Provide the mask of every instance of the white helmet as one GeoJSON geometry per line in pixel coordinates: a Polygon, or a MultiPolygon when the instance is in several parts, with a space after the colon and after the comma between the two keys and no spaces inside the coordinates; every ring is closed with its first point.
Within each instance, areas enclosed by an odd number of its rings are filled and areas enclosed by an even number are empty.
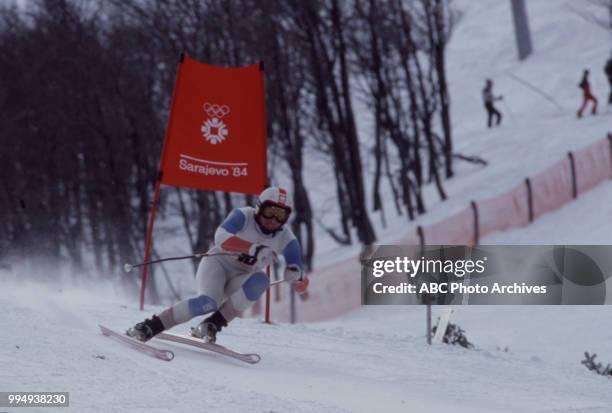
{"type": "Polygon", "coordinates": [[[264,203],[269,204],[276,205],[285,208],[289,209],[290,213],[293,209],[293,202],[292,198],[287,190],[283,188],[279,187],[269,187],[262,192],[259,196],[255,208],[255,214],[259,213],[261,207],[264,203]]]}

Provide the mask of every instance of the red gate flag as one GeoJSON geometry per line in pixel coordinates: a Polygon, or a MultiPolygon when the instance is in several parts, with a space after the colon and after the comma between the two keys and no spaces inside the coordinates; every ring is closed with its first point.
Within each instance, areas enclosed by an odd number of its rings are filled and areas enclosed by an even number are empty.
{"type": "Polygon", "coordinates": [[[156,183],[154,199],[148,223],[140,297],[140,309],[144,309],[144,298],[153,229],[160,193],[161,184],[199,189],[258,194],[263,190],[267,181],[265,102],[263,67],[261,63],[239,68],[222,68],[202,63],[190,58],[183,52],[178,69],[160,165],[160,176],[156,183]]]}
{"type": "Polygon", "coordinates": [[[263,190],[267,181],[264,76],[262,64],[255,64],[240,68],[223,68],[201,63],[184,55],[179,66],[160,167],[162,184],[192,188],[256,194],[263,190]]]}

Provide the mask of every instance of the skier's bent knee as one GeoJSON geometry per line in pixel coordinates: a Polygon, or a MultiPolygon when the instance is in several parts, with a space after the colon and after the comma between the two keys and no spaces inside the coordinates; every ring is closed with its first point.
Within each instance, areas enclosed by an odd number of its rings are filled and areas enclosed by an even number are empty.
{"type": "Polygon", "coordinates": [[[193,317],[206,314],[217,310],[218,306],[215,300],[208,296],[204,294],[194,298],[188,300],[190,315],[193,317]]]}
{"type": "Polygon", "coordinates": [[[243,285],[243,290],[248,300],[252,301],[256,301],[266,290],[269,286],[270,283],[269,278],[265,273],[260,271],[252,274],[246,281],[243,285]]]}

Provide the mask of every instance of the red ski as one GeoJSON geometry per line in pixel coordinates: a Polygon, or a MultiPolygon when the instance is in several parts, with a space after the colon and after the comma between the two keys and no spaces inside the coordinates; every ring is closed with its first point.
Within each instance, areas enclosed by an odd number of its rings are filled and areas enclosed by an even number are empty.
{"type": "Polygon", "coordinates": [[[119,333],[109,329],[99,324],[100,331],[106,336],[117,339],[119,341],[138,351],[142,352],[156,358],[166,361],[171,361],[174,357],[174,353],[169,350],[159,349],[148,344],[139,341],[128,336],[124,334],[119,333]]]}
{"type": "Polygon", "coordinates": [[[155,336],[154,338],[162,340],[174,342],[196,347],[230,357],[250,364],[257,364],[261,359],[260,355],[252,353],[240,353],[217,344],[204,342],[203,340],[194,337],[167,332],[163,332],[155,336]]]}

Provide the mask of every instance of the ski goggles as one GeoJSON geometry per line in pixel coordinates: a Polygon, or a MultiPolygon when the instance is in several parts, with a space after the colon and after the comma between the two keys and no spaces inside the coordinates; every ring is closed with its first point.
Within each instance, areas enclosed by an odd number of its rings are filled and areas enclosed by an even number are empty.
{"type": "Polygon", "coordinates": [[[263,204],[260,209],[260,213],[264,218],[271,219],[273,218],[281,224],[285,223],[288,219],[291,212],[291,209],[283,207],[277,205],[267,204],[263,204]]]}

